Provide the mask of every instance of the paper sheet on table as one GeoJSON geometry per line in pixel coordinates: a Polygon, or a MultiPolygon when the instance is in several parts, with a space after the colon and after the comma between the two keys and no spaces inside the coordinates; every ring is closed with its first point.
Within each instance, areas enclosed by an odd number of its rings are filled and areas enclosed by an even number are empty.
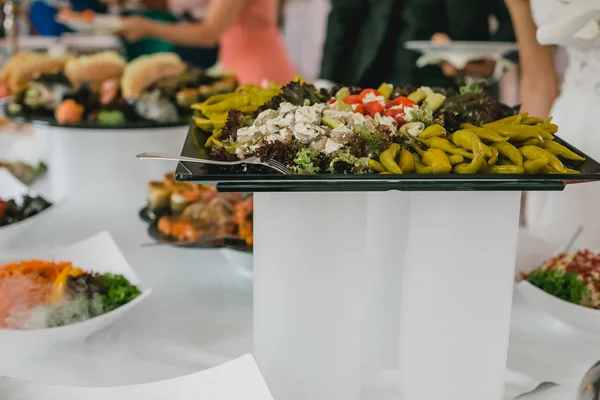
{"type": "Polygon", "coordinates": [[[271,395],[252,355],[247,355],[214,368],[186,376],[164,381],[140,385],[108,388],[82,388],[41,385],[7,378],[0,378],[0,399],[5,400],[95,400],[129,400],[133,399],[158,400],[273,400],[271,395]]]}

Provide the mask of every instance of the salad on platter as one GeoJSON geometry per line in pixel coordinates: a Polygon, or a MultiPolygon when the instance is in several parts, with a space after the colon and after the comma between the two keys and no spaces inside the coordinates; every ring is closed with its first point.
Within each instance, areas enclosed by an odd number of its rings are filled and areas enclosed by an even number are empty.
{"type": "Polygon", "coordinates": [[[130,283],[124,276],[107,273],[101,274],[81,269],[69,262],[36,260],[26,260],[0,266],[0,329],[26,330],[52,328],[84,321],[109,312],[129,303],[141,294],[140,289],[130,283]]]}
{"type": "Polygon", "coordinates": [[[40,196],[35,196],[27,194],[20,198],[4,199],[0,198],[0,228],[23,221],[38,214],[52,206],[52,203],[40,196]]]}
{"type": "Polygon", "coordinates": [[[470,84],[459,89],[395,87],[384,82],[378,89],[341,87],[331,91],[318,90],[298,79],[283,87],[260,88],[255,86],[241,86],[233,93],[214,96],[192,107],[195,111],[194,123],[199,130],[208,133],[208,139],[198,144],[209,149],[211,158],[220,161],[237,161],[256,156],[263,161],[274,159],[284,164],[293,174],[496,174],[511,175],[534,174],[579,174],[578,168],[586,158],[554,139],[559,127],[549,119],[543,120],[524,113],[516,114],[514,110],[490,98],[482,85],[470,84]]]}
{"type": "Polygon", "coordinates": [[[140,213],[141,218],[150,223],[149,230],[149,235],[158,241],[177,246],[196,247],[231,247],[242,250],[250,251],[253,243],[253,203],[251,194],[237,193],[218,193],[214,186],[177,182],[174,178],[173,173],[167,173],[161,181],[152,181],[148,183],[148,204],[140,213]]]}
{"type": "Polygon", "coordinates": [[[568,254],[562,253],[546,261],[542,265],[531,272],[522,275],[522,279],[549,294],[567,302],[590,308],[600,309],[600,254],[585,249],[568,254]]]}
{"type": "Polygon", "coordinates": [[[190,116],[189,106],[213,94],[235,90],[238,81],[232,75],[211,76],[203,70],[186,65],[175,53],[160,53],[140,57],[128,63],[117,52],[105,51],[89,55],[75,56],[64,54],[58,56],[29,52],[18,53],[8,60],[0,72],[0,95],[12,96],[12,101],[5,106],[6,113],[10,118],[61,125],[99,127],[127,127],[131,126],[186,123],[190,116]]]}

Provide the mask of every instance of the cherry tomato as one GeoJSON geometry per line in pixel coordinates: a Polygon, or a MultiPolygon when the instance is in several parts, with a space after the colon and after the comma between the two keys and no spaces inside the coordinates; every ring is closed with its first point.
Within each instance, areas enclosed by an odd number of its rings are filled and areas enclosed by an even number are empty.
{"type": "Polygon", "coordinates": [[[384,111],[383,115],[386,116],[394,118],[398,123],[402,124],[406,123],[404,110],[399,108],[397,109],[388,109],[384,111]]]}
{"type": "Polygon", "coordinates": [[[332,104],[336,102],[336,99],[335,98],[331,98],[328,102],[328,104],[332,104]]]}
{"type": "Polygon", "coordinates": [[[370,93],[371,93],[376,96],[381,96],[381,93],[378,91],[374,89],[364,89],[359,95],[361,100],[364,100],[365,96],[370,93]]]}
{"type": "Polygon", "coordinates": [[[406,97],[400,96],[392,101],[393,105],[401,105],[405,107],[413,107],[417,104],[416,103],[406,97]]]}
{"type": "Polygon", "coordinates": [[[365,110],[363,104],[359,103],[358,103],[354,109],[355,112],[358,113],[363,114],[364,116],[365,110]]]}
{"type": "Polygon", "coordinates": [[[362,97],[361,99],[360,95],[350,95],[346,97],[345,97],[343,101],[347,104],[357,104],[362,103],[362,97]]]}
{"type": "Polygon", "coordinates": [[[380,102],[376,101],[372,101],[365,104],[364,105],[365,112],[372,117],[376,116],[375,115],[375,114],[380,113],[380,114],[384,111],[384,107],[380,102]]]}

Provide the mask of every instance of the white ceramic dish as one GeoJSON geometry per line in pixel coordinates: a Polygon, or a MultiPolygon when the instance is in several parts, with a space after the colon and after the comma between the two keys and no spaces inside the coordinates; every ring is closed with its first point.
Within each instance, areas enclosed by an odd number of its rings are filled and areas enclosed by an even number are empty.
{"type": "MultiPolygon", "coordinates": [[[[0,249],[8,247],[10,243],[17,239],[28,229],[34,224],[46,216],[55,206],[56,202],[49,198],[43,197],[47,200],[53,203],[53,205],[39,213],[22,221],[5,226],[0,228],[0,249]]],[[[18,200],[30,192],[28,188],[15,177],[5,168],[0,168],[0,199],[7,200],[14,199],[18,200]]]]}
{"type": "MultiPolygon", "coordinates": [[[[520,280],[520,276],[517,276],[518,281],[515,286],[515,291],[520,294],[534,307],[573,327],[584,331],[588,331],[600,333],[600,310],[592,309],[568,302],[549,294],[533,285],[527,281],[520,280]]],[[[518,275],[522,273],[529,273],[543,264],[544,261],[565,250],[562,249],[557,250],[554,246],[541,241],[525,233],[521,233],[519,239],[522,250],[518,253],[516,270],[518,275]]],[[[576,247],[571,251],[577,251],[576,247]]]]}
{"type": "Polygon", "coordinates": [[[61,248],[22,252],[11,254],[7,252],[0,252],[0,265],[15,261],[26,259],[35,259],[65,261],[71,261],[73,265],[88,271],[119,274],[123,275],[132,283],[140,288],[142,294],[129,303],[110,312],[82,322],[54,328],[31,330],[18,330],[0,329],[0,354],[4,355],[13,353],[21,357],[25,355],[43,355],[48,350],[58,345],[84,341],[89,336],[110,326],[143,301],[151,294],[151,289],[143,287],[135,273],[108,232],[102,232],[71,245],[61,248]]]}
{"type": "Polygon", "coordinates": [[[4,400],[103,400],[107,399],[118,400],[144,399],[153,400],[274,400],[262,376],[254,359],[251,355],[247,355],[213,368],[189,375],[163,381],[131,386],[89,388],[56,386],[44,385],[4,378],[0,380],[0,397],[4,400]]]}
{"type": "Polygon", "coordinates": [[[120,17],[115,15],[107,15],[97,14],[92,21],[86,21],[76,18],[58,18],[57,21],[78,32],[89,34],[105,34],[114,33],[119,30],[120,22],[120,17]]]}
{"type": "Polygon", "coordinates": [[[526,281],[517,282],[515,289],[519,293],[533,306],[549,314],[567,324],[578,329],[589,332],[600,333],[600,310],[593,309],[574,304],[563,300],[549,294],[526,281]]]}
{"type": "Polygon", "coordinates": [[[448,62],[459,69],[463,69],[468,62],[489,58],[498,60],[502,60],[504,55],[518,49],[517,43],[501,42],[478,42],[454,41],[444,44],[433,43],[430,41],[410,41],[405,44],[407,49],[418,51],[423,54],[417,61],[417,66],[421,67],[431,64],[436,64],[442,61],[448,62]]]}

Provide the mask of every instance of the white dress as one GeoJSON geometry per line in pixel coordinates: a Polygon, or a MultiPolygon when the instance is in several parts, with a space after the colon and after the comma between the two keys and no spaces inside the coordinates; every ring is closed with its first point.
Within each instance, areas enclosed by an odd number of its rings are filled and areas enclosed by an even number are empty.
{"type": "MultiPolygon", "coordinates": [[[[569,56],[569,64],[565,73],[561,94],[554,104],[551,114],[559,127],[559,136],[596,160],[600,160],[600,33],[598,25],[600,18],[600,0],[589,1],[585,12],[576,6],[566,4],[561,0],[532,0],[534,17],[538,26],[538,39],[544,44],[558,44],[565,47],[569,56]]],[[[577,246],[590,248],[600,252],[600,183],[567,185],[565,192],[528,192],[526,211],[527,224],[531,233],[557,246],[565,246],[580,225],[585,229],[577,242],[577,246]]]]}
{"type": "Polygon", "coordinates": [[[298,74],[302,76],[307,82],[313,82],[319,77],[323,46],[325,40],[327,23],[330,7],[330,0],[289,0],[285,2],[283,37],[290,56],[298,74]]]}

